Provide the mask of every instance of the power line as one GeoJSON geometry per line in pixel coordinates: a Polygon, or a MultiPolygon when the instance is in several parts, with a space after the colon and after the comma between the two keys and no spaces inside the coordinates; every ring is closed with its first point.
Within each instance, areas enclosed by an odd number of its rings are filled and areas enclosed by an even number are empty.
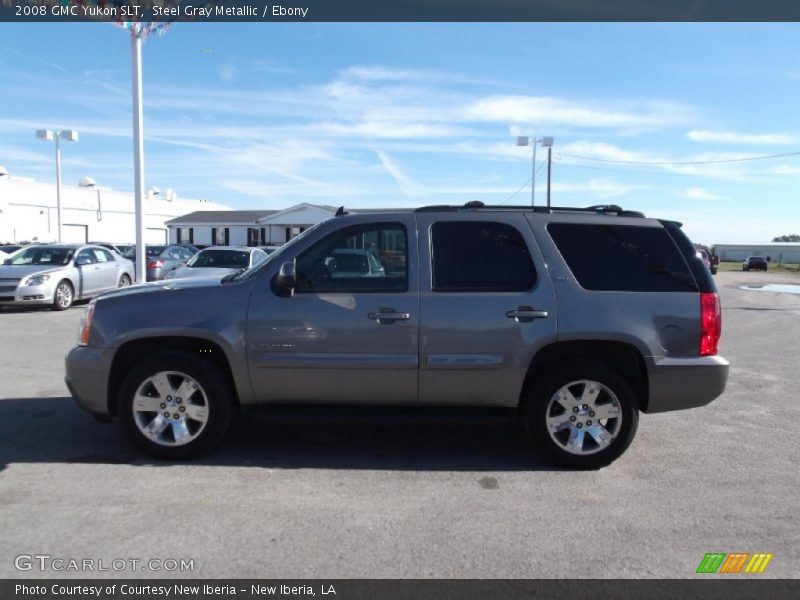
{"type": "Polygon", "coordinates": [[[758,156],[734,159],[721,159],[701,161],[675,161],[671,162],[663,161],[637,161],[608,159],[565,153],[559,153],[559,156],[602,162],[622,164],[647,165],[695,165],[742,162],[780,158],[796,156],[800,156],[800,151],[797,152],[758,156]]]}
{"type": "Polygon", "coordinates": [[[531,183],[533,177],[529,177],[525,183],[516,191],[512,194],[505,200],[499,203],[499,205],[504,205],[515,197],[525,188],[531,183]]]}
{"type": "MultiPolygon", "coordinates": [[[[499,205],[503,205],[511,200],[515,197],[532,182],[533,176],[528,178],[528,180],[518,189],[505,200],[499,203],[499,205]]],[[[543,162],[535,171],[535,175],[537,175],[543,170],[547,163],[543,162]]]]}
{"type": "MultiPolygon", "coordinates": [[[[695,177],[693,178],[708,176],[701,173],[674,171],[663,170],[659,171],[651,170],[618,169],[592,166],[571,162],[567,162],[558,158],[553,158],[562,165],[580,169],[627,174],[628,175],[651,175],[666,176],[689,177],[695,177]]],[[[794,171],[772,172],[751,172],[747,171],[739,173],[731,173],[728,175],[735,176],[747,177],[754,176],[776,176],[774,177],[800,175],[800,170],[794,171]]]]}

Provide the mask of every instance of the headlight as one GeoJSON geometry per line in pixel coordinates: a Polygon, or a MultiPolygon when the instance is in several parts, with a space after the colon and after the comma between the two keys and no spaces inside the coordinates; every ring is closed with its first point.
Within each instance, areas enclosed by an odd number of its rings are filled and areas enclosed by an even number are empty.
{"type": "Polygon", "coordinates": [[[91,301],[84,310],[80,320],[78,345],[82,346],[86,346],[88,343],[92,325],[93,317],[95,309],[95,302],[91,301]]]}
{"type": "Polygon", "coordinates": [[[50,275],[44,274],[46,275],[41,275],[33,276],[27,279],[24,283],[24,285],[29,286],[33,286],[42,285],[46,281],[50,279],[50,275]]]}

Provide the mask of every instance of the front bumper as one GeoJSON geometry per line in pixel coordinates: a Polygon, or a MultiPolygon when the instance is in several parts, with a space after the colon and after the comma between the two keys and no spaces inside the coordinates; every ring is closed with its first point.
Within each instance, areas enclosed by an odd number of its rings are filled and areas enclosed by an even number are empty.
{"type": "Polygon", "coordinates": [[[687,409],[707,405],[723,393],[726,385],[730,362],[719,356],[680,358],[655,357],[649,360],[647,365],[649,384],[649,398],[645,412],[653,413],[687,409]]]}
{"type": "Polygon", "coordinates": [[[19,286],[14,291],[0,292],[0,305],[9,306],[40,305],[45,305],[52,304],[54,299],[54,291],[52,285],[48,282],[41,285],[19,286]]]}
{"type": "Polygon", "coordinates": [[[108,398],[108,377],[110,370],[112,356],[111,351],[81,346],[76,346],[68,354],[65,361],[66,371],[65,382],[72,396],[80,407],[100,417],[109,417],[111,413],[108,398]]]}

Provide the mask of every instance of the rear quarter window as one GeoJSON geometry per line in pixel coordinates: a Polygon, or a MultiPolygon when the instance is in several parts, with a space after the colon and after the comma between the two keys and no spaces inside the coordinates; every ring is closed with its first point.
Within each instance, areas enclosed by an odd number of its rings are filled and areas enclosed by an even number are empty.
{"type": "Polygon", "coordinates": [[[550,223],[546,228],[575,278],[583,289],[601,291],[661,292],[677,292],[698,291],[698,287],[683,257],[667,232],[659,227],[650,227],[604,224],[550,223]]]}

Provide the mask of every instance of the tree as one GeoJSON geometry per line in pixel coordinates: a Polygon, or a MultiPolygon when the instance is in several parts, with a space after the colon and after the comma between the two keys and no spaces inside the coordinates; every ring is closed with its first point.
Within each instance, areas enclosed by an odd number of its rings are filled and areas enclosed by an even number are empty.
{"type": "Polygon", "coordinates": [[[791,234],[789,235],[785,235],[773,238],[772,242],[800,242],[800,235],[796,234],[791,234]]]}

